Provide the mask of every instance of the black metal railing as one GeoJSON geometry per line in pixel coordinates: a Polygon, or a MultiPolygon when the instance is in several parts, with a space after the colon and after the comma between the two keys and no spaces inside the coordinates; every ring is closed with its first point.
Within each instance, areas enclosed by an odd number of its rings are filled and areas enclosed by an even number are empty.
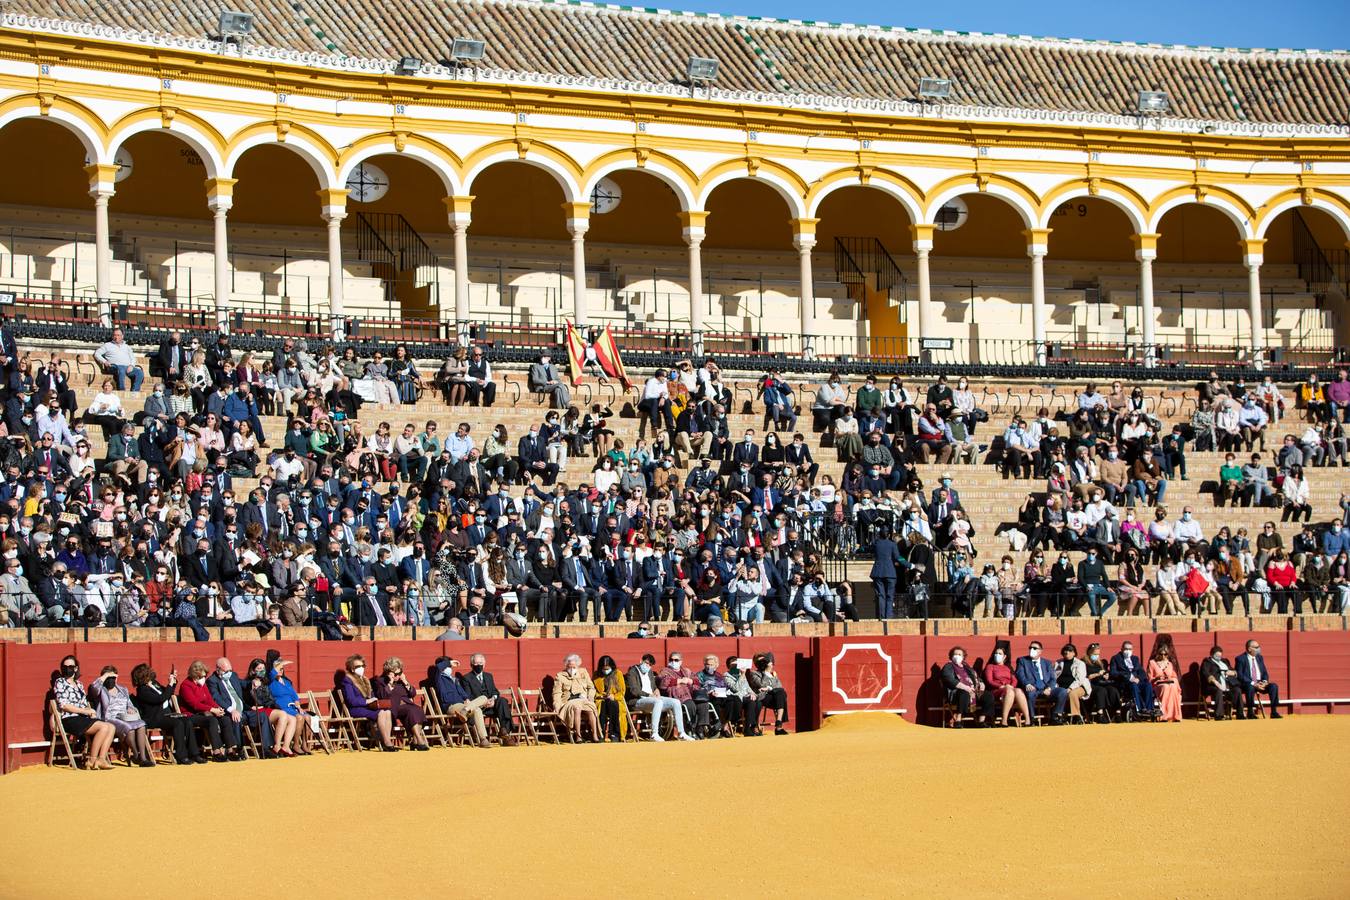
{"type": "Polygon", "coordinates": [[[880,240],[874,237],[835,237],[835,266],[838,280],[849,288],[855,300],[864,300],[868,289],[886,293],[891,299],[900,301],[902,319],[907,289],[907,281],[903,272],[880,240]]]}
{"type": "Polygon", "coordinates": [[[1337,285],[1345,297],[1350,295],[1350,251],[1343,248],[1324,248],[1319,244],[1301,213],[1296,211],[1293,220],[1293,232],[1294,254],[1299,268],[1299,276],[1308,286],[1310,293],[1323,296],[1332,285],[1337,285]]]}
{"type": "Polygon", "coordinates": [[[410,272],[413,287],[422,287],[434,281],[439,258],[412,225],[399,213],[359,212],[356,216],[355,233],[358,259],[371,264],[373,274],[383,279],[386,302],[396,303],[395,285],[401,276],[410,272]]]}

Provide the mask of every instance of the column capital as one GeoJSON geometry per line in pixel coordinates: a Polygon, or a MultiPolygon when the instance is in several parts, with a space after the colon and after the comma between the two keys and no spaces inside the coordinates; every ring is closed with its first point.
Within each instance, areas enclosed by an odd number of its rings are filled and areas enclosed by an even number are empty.
{"type": "Polygon", "coordinates": [[[795,218],[790,220],[794,235],[794,239],[808,236],[812,238],[812,244],[814,244],[814,237],[819,218],[795,218]]]}
{"type": "Polygon", "coordinates": [[[237,180],[222,178],[207,178],[204,182],[207,192],[207,203],[208,209],[217,214],[226,212],[232,208],[232,192],[237,180]]]}
{"type": "Polygon", "coordinates": [[[706,223],[709,213],[705,210],[689,210],[680,212],[677,215],[683,229],[687,230],[692,229],[698,229],[701,231],[706,227],[706,223]]]}
{"type": "Polygon", "coordinates": [[[1160,236],[1158,233],[1140,233],[1130,235],[1131,242],[1136,252],[1136,258],[1142,259],[1140,253],[1147,253],[1152,254],[1149,258],[1156,257],[1157,242],[1160,236]]]}
{"type": "Polygon", "coordinates": [[[449,222],[454,229],[467,228],[471,223],[471,216],[472,202],[476,198],[472,195],[455,195],[442,198],[442,202],[447,206],[449,222]]]}
{"type": "Polygon", "coordinates": [[[1244,264],[1248,266],[1258,266],[1262,264],[1263,260],[1263,250],[1266,239],[1242,239],[1238,243],[1243,253],[1244,264]]]}
{"type": "Polygon", "coordinates": [[[588,230],[591,206],[590,201],[564,201],[562,205],[567,221],[568,230],[575,235],[579,233],[584,234],[588,230]]]}
{"type": "Polygon", "coordinates": [[[346,216],[346,204],[350,192],[344,188],[332,188],[328,189],[319,189],[316,193],[321,202],[323,218],[327,221],[335,218],[339,221],[346,216]]]}
{"type": "Polygon", "coordinates": [[[909,225],[909,229],[913,242],[913,247],[916,253],[930,251],[933,247],[934,234],[937,226],[931,223],[918,223],[909,225]]]}
{"type": "Polygon", "coordinates": [[[1023,229],[1022,234],[1026,237],[1028,244],[1027,252],[1029,256],[1045,256],[1048,252],[1048,239],[1053,229],[1046,228],[1023,229]]]}
{"type": "Polygon", "coordinates": [[[115,191],[114,185],[119,166],[112,164],[99,164],[95,163],[84,167],[89,180],[90,192],[93,196],[95,191],[104,192],[110,197],[115,191]]]}

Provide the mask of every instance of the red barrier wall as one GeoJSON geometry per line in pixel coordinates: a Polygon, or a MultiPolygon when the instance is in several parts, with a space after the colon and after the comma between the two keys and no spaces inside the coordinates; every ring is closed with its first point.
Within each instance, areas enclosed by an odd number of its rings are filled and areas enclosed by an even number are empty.
{"type": "MultiPolygon", "coordinates": [[[[1132,640],[1140,657],[1147,657],[1156,638],[1153,634],[1118,633],[1114,635],[985,636],[930,636],[786,637],[738,639],[597,639],[350,642],[268,641],[220,641],[196,643],[0,643],[0,770],[43,761],[48,734],[44,714],[51,676],[63,655],[74,652],[81,660],[82,678],[87,684],[105,663],[115,665],[129,684],[131,668],[147,661],[164,680],[175,665],[182,680],[192,660],[202,660],[210,669],[219,655],[228,656],[238,672],[272,647],[297,663],[292,672],[299,691],[313,691],[323,702],[350,654],[364,654],[370,675],[378,675],[387,656],[400,656],[412,681],[420,682],[437,655],[454,655],[467,672],[471,653],[482,652],[499,686],[538,690],[544,679],[560,670],[566,654],[576,652],[591,671],[600,655],[611,654],[624,672],[650,651],[661,667],[672,649],[680,650],[689,669],[701,667],[703,654],[751,656],[758,652],[774,652],[778,673],[790,697],[790,729],[816,728],[824,714],[859,708],[904,708],[910,721],[936,722],[928,710],[941,704],[935,677],[952,646],[963,645],[974,664],[984,666],[998,639],[1009,641],[1013,661],[1025,654],[1031,639],[1041,640],[1048,658],[1057,658],[1061,646],[1071,639],[1084,655],[1090,642],[1100,640],[1104,657],[1115,655],[1124,639],[1132,640]],[[841,648],[878,645],[888,657],[892,688],[872,704],[845,704],[834,686],[842,680],[847,691],[860,690],[863,684],[883,683],[887,665],[873,652],[850,651],[838,667],[832,665],[841,648]]],[[[1349,708],[1319,701],[1350,700],[1350,632],[1214,632],[1172,634],[1181,665],[1184,699],[1193,701],[1198,693],[1198,666],[1216,642],[1231,661],[1251,637],[1259,639],[1272,679],[1281,686],[1281,696],[1313,711],[1349,708]]]]}
{"type": "Polygon", "coordinates": [[[904,645],[901,637],[825,637],[817,639],[815,658],[818,708],[822,716],[866,711],[909,712],[909,708],[904,705],[903,676],[904,645]]]}

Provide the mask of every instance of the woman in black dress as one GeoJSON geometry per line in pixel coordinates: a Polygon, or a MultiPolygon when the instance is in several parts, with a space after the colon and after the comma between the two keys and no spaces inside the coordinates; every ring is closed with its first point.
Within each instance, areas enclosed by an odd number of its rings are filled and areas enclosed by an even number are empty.
{"type": "Polygon", "coordinates": [[[159,684],[155,672],[148,664],[142,663],[134,667],[131,674],[133,689],[133,701],[149,729],[159,729],[165,738],[171,739],[174,758],[180,764],[207,763],[198,745],[189,718],[173,712],[172,699],[176,682],[176,671],[171,671],[167,688],[159,684]]]}

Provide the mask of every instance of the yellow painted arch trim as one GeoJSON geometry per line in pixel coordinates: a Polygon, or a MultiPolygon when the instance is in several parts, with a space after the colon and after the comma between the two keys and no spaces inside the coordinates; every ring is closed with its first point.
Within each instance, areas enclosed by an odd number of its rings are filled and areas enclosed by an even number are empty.
{"type": "MultiPolygon", "coordinates": [[[[1064,182],[1047,191],[1044,195],[1038,209],[1038,216],[1042,220],[1060,204],[1067,195],[1081,196],[1085,193],[1089,196],[1096,196],[1114,205],[1121,206],[1116,197],[1109,197],[1091,194],[1092,185],[1089,179],[1081,178],[1064,182]]],[[[1100,190],[1108,191],[1128,200],[1132,210],[1137,216],[1141,228],[1147,222],[1149,214],[1149,205],[1147,200],[1135,190],[1120,182],[1108,179],[1095,179],[1096,187],[1100,190]]]]}
{"type": "MultiPolygon", "coordinates": [[[[1188,202],[1203,206],[1208,205],[1195,197],[1196,188],[1193,184],[1173,188],[1154,198],[1148,209],[1148,219],[1151,230],[1157,231],[1162,218],[1157,214],[1172,201],[1182,197],[1189,197],[1188,202]]],[[[1255,210],[1240,196],[1220,186],[1203,185],[1201,189],[1208,196],[1223,199],[1240,213],[1245,221],[1236,224],[1240,232],[1250,227],[1256,217],[1255,210]]],[[[1231,211],[1219,206],[1215,206],[1220,210],[1231,217],[1231,211]]],[[[1240,233],[1241,238],[1247,238],[1247,233],[1240,233]]]]}
{"type": "Polygon", "coordinates": [[[379,155],[406,156],[435,171],[428,160],[417,154],[403,154],[394,145],[401,139],[404,143],[405,148],[415,147],[442,163],[444,172],[436,172],[437,176],[449,175],[453,190],[463,190],[459,181],[463,167],[463,160],[446,146],[422,134],[391,129],[392,130],[364,135],[339,152],[335,168],[339,174],[353,161],[379,155]]]}
{"type": "MultiPolygon", "coordinates": [[[[1253,228],[1255,234],[1262,236],[1279,215],[1303,205],[1304,190],[1290,189],[1268,199],[1257,211],[1257,218],[1253,228]]],[[[1321,201],[1339,211],[1342,217],[1332,216],[1346,233],[1347,241],[1350,241],[1350,200],[1328,191],[1318,188],[1309,188],[1308,196],[1315,201],[1321,201]]]]}
{"type": "MultiPolygon", "coordinates": [[[[646,147],[640,148],[623,148],[606,152],[592,160],[584,169],[581,175],[580,182],[583,188],[595,178],[596,174],[607,168],[614,172],[613,164],[623,162],[623,166],[617,170],[645,171],[645,166],[639,165],[637,154],[639,150],[646,155],[646,163],[655,162],[680,180],[686,189],[690,198],[697,196],[699,185],[699,177],[686,163],[669,153],[646,147]]],[[[662,174],[652,173],[654,177],[663,178],[662,174]]]]}
{"type": "Polygon", "coordinates": [[[844,187],[853,186],[876,189],[893,196],[889,191],[877,186],[877,181],[891,186],[899,193],[908,198],[909,202],[895,197],[915,223],[922,215],[926,203],[922,190],[912,181],[903,175],[891,169],[880,167],[853,166],[830,172],[811,185],[806,198],[807,209],[814,215],[825,196],[844,187]],[[867,169],[868,183],[860,182],[860,169],[867,169]]]}
{"type": "MultiPolygon", "coordinates": [[[[924,196],[926,218],[936,213],[936,201],[946,195],[950,197],[984,193],[1009,203],[1023,218],[1034,217],[1040,205],[1039,198],[1030,188],[1013,178],[993,172],[976,172],[972,171],[945,179],[930,189],[924,196]],[[982,191],[979,184],[980,180],[984,180],[986,184],[1001,187],[1021,199],[1026,207],[1022,208],[997,192],[982,191]]],[[[1035,227],[1033,222],[1027,227],[1035,227]]]]}
{"type": "Polygon", "coordinates": [[[76,118],[89,129],[89,134],[82,133],[61,119],[42,114],[41,102],[37,93],[28,93],[11,97],[0,103],[0,119],[16,112],[25,114],[14,116],[14,120],[29,118],[52,121],[72,132],[83,144],[87,140],[97,140],[97,146],[88,149],[96,151],[106,150],[109,130],[97,114],[81,103],[59,94],[53,94],[51,109],[76,118]]]}
{"type": "Polygon", "coordinates": [[[467,180],[472,172],[475,177],[482,172],[474,172],[484,160],[507,153],[514,155],[518,154],[520,141],[528,141],[527,155],[517,161],[529,163],[541,157],[563,169],[570,178],[579,183],[583,172],[583,167],[566,152],[545,142],[527,138],[498,140],[478,148],[462,161],[461,182],[466,190],[472,190],[467,180]]]}

